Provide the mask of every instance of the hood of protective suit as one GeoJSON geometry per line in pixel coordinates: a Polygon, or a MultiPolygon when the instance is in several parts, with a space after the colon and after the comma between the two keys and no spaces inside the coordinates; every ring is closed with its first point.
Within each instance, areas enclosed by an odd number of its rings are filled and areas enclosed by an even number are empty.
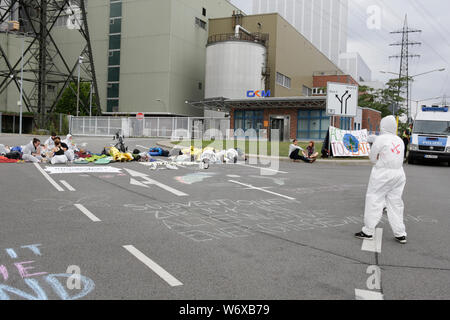
{"type": "Polygon", "coordinates": [[[397,124],[396,120],[394,116],[390,115],[382,119],[380,125],[380,133],[383,134],[394,134],[394,136],[397,132],[397,124]]]}

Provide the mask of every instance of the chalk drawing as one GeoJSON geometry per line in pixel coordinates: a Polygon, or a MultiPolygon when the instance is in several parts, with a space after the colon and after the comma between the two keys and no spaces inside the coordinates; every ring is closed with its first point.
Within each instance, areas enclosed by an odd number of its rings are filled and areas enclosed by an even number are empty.
{"type": "Polygon", "coordinates": [[[216,173],[206,172],[195,172],[197,173],[192,173],[181,176],[174,177],[174,179],[181,183],[190,185],[195,183],[204,181],[204,180],[212,177],[217,174],[216,173]]]}
{"type": "MultiPolygon", "coordinates": [[[[90,278],[80,275],[81,282],[83,287],[81,291],[71,297],[58,278],[68,278],[72,276],[72,274],[51,274],[43,277],[42,279],[49,284],[56,296],[63,300],[75,300],[83,298],[91,292],[95,288],[95,284],[90,278]]],[[[3,284],[0,284],[0,300],[10,300],[12,295],[28,300],[49,300],[48,295],[37,279],[28,278],[23,281],[34,293],[29,293],[14,287],[3,284]]]]}
{"type": "MultiPolygon", "coordinates": [[[[79,268],[77,269],[78,273],[63,273],[49,274],[49,272],[40,271],[36,271],[37,268],[33,265],[36,261],[25,261],[21,262],[15,262],[10,265],[12,266],[9,271],[5,264],[0,263],[0,278],[4,283],[0,283],[0,300],[9,300],[13,298],[19,298],[29,300],[48,300],[51,293],[53,294],[50,298],[56,297],[63,300],[74,300],[82,298],[89,294],[95,287],[93,280],[79,273],[79,268]],[[76,286],[69,287],[63,285],[73,281],[75,276],[77,281],[76,286]],[[71,294],[67,292],[66,288],[70,290],[79,289],[71,294]],[[12,276],[14,276],[22,281],[13,281],[12,276]],[[6,283],[8,280],[14,283],[14,286],[6,283]],[[43,283],[48,284],[43,287],[43,283]],[[23,289],[23,287],[28,287],[28,289],[23,289]],[[16,277],[18,273],[20,278],[16,277]],[[16,273],[12,271],[16,269],[16,273]]],[[[41,257],[42,255],[40,248],[41,244],[28,245],[20,246],[20,250],[11,248],[4,249],[10,259],[16,260],[20,255],[30,251],[36,256],[41,257]]],[[[72,269],[68,268],[69,272],[72,269]]]]}
{"type": "MultiPolygon", "coordinates": [[[[327,210],[305,208],[298,200],[278,199],[250,200],[238,200],[222,199],[166,203],[158,201],[148,201],[144,203],[124,205],[125,212],[133,212],[152,216],[165,227],[179,235],[196,242],[219,240],[247,237],[253,236],[261,232],[275,234],[310,231],[320,229],[341,228],[348,225],[359,227],[363,222],[363,215],[342,217],[334,215],[327,210]]],[[[411,222],[422,222],[427,221],[425,217],[414,217],[411,222]]],[[[381,220],[382,224],[387,223],[387,218],[381,220]]],[[[404,220],[408,221],[407,215],[404,220]]]]}

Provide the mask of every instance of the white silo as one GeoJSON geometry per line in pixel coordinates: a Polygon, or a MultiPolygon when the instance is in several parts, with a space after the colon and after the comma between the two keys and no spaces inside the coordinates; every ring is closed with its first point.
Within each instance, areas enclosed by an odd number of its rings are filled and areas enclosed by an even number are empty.
{"type": "Polygon", "coordinates": [[[265,90],[265,78],[264,73],[266,66],[266,59],[267,49],[261,41],[254,40],[249,35],[244,41],[242,36],[236,38],[232,35],[227,37],[219,38],[211,40],[207,46],[206,61],[205,92],[205,98],[223,97],[231,99],[247,98],[247,91],[251,90],[255,91],[260,90],[265,90]]]}

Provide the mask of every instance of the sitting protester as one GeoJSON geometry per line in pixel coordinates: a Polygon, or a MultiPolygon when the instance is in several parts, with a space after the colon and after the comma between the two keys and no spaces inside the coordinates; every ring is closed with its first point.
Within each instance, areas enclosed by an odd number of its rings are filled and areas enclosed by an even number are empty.
{"type": "Polygon", "coordinates": [[[50,150],[54,148],[55,146],[55,145],[54,141],[57,136],[55,132],[52,132],[50,137],[45,141],[44,146],[45,149],[50,150]]]}
{"type": "Polygon", "coordinates": [[[74,152],[79,151],[77,145],[73,142],[73,138],[72,135],[68,134],[66,137],[66,139],[62,140],[62,143],[64,143],[68,146],[69,150],[72,150],[74,152]]]}
{"type": "Polygon", "coordinates": [[[38,163],[42,161],[40,142],[40,140],[36,138],[34,138],[31,142],[22,148],[22,159],[29,162],[38,163]]]}
{"type": "Polygon", "coordinates": [[[68,162],[69,161],[67,155],[66,157],[66,152],[67,152],[69,148],[68,148],[67,144],[61,142],[61,139],[57,136],[54,140],[55,146],[53,149],[53,156],[51,160],[52,165],[53,164],[64,164],[68,162]]]}
{"type": "Polygon", "coordinates": [[[301,160],[308,163],[311,163],[315,162],[315,159],[309,159],[303,156],[299,155],[299,152],[302,151],[303,153],[304,149],[299,146],[298,145],[298,140],[296,139],[294,139],[292,144],[289,147],[289,158],[295,161],[301,160]]]}
{"type": "Polygon", "coordinates": [[[3,156],[9,153],[10,153],[10,149],[9,147],[2,144],[0,144],[0,155],[3,156]]]}
{"type": "Polygon", "coordinates": [[[312,160],[313,159],[317,159],[318,155],[319,155],[315,150],[315,145],[314,141],[310,141],[308,146],[306,150],[302,152],[305,157],[312,160]]]}

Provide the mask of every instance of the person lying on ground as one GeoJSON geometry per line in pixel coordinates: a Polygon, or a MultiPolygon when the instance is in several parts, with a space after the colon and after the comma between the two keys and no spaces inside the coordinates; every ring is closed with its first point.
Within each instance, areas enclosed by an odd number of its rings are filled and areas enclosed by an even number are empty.
{"type": "Polygon", "coordinates": [[[309,159],[303,156],[299,155],[299,152],[302,151],[303,153],[304,149],[299,146],[298,145],[298,140],[296,139],[294,139],[292,144],[289,147],[289,158],[293,160],[294,160],[294,162],[301,160],[308,163],[312,163],[316,161],[315,159],[309,159]]]}
{"type": "Polygon", "coordinates": [[[2,144],[0,144],[0,155],[4,156],[5,155],[9,153],[10,153],[10,147],[6,146],[2,144]]]}
{"type": "Polygon", "coordinates": [[[23,152],[22,159],[25,161],[29,162],[38,163],[42,161],[41,150],[40,144],[41,144],[40,140],[36,138],[32,138],[34,139],[28,144],[22,148],[22,154],[23,152]]]}
{"type": "Polygon", "coordinates": [[[304,157],[305,157],[312,160],[313,159],[317,159],[318,155],[319,155],[318,152],[315,151],[315,145],[314,141],[310,141],[308,146],[306,150],[307,151],[302,151],[304,157]]]}

